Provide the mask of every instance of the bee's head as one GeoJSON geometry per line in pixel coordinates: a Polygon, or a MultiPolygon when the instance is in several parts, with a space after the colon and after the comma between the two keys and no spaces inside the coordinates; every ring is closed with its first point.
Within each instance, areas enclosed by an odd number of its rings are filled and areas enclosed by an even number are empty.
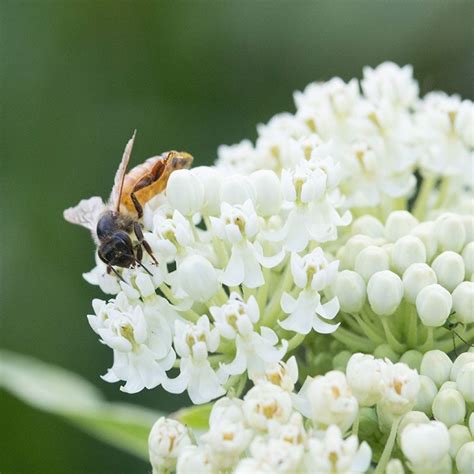
{"type": "Polygon", "coordinates": [[[109,265],[123,267],[127,268],[133,265],[136,261],[132,242],[129,235],[123,231],[115,231],[108,239],[101,243],[98,249],[98,254],[101,260],[109,265]]]}

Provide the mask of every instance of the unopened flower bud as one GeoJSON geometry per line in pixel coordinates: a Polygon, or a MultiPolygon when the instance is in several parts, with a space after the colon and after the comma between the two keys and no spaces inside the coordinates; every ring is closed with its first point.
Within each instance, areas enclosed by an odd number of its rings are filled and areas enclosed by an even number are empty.
{"type": "Polygon", "coordinates": [[[456,382],[450,380],[445,382],[440,386],[438,391],[441,391],[447,389],[452,389],[456,390],[457,388],[456,382]]]}
{"type": "Polygon", "coordinates": [[[471,214],[468,214],[461,216],[465,228],[466,238],[466,242],[470,242],[474,241],[474,216],[470,215],[471,214]]]}
{"type": "Polygon", "coordinates": [[[426,251],[423,242],[417,237],[411,235],[407,235],[395,241],[392,251],[392,265],[396,272],[402,275],[409,266],[416,263],[426,263],[426,251]]]}
{"type": "Polygon", "coordinates": [[[385,226],[385,237],[390,241],[395,242],[400,238],[404,236],[409,234],[418,223],[418,221],[412,214],[407,211],[395,211],[390,214],[387,219],[385,226]]]}
{"type": "Polygon", "coordinates": [[[355,235],[348,240],[343,249],[344,249],[341,256],[341,263],[340,261],[341,268],[353,270],[355,264],[355,260],[360,252],[362,250],[370,245],[373,245],[373,239],[367,236],[363,235],[355,235]]]}
{"type": "Polygon", "coordinates": [[[474,362],[474,352],[464,352],[459,355],[455,360],[452,367],[450,375],[450,380],[455,382],[460,371],[465,364],[469,363],[474,362]]]}
{"type": "Polygon", "coordinates": [[[178,266],[178,275],[181,286],[186,293],[195,301],[204,302],[208,301],[217,291],[219,286],[216,271],[210,262],[205,258],[197,254],[188,257],[178,266]]]}
{"type": "Polygon", "coordinates": [[[416,299],[416,306],[419,317],[425,326],[432,327],[440,327],[445,323],[450,314],[452,306],[452,298],[450,292],[438,284],[433,284],[423,288],[419,293],[416,299]]]}
{"type": "Polygon", "coordinates": [[[393,314],[400,304],[403,296],[403,285],[399,276],[389,270],[375,273],[370,279],[367,286],[367,292],[370,305],[373,311],[378,315],[385,316],[393,314]]]}
{"type": "Polygon", "coordinates": [[[423,288],[429,285],[437,283],[437,278],[435,273],[431,267],[425,263],[414,263],[407,268],[404,273],[402,278],[404,289],[404,294],[405,298],[409,303],[414,304],[419,293],[423,288]]]}
{"type": "Polygon", "coordinates": [[[453,304],[453,309],[455,313],[456,320],[464,324],[469,324],[474,323],[474,282],[466,281],[462,281],[455,289],[452,294],[453,304]]]}
{"type": "Polygon", "coordinates": [[[449,452],[452,457],[455,458],[460,447],[471,440],[471,435],[469,430],[466,426],[458,424],[454,424],[449,428],[450,444],[450,448],[449,452]]]}
{"type": "Polygon", "coordinates": [[[410,234],[419,238],[423,243],[425,247],[427,261],[431,261],[436,254],[437,253],[438,245],[434,229],[434,222],[429,221],[418,224],[415,228],[413,228],[410,234]]]}
{"type": "Polygon", "coordinates": [[[171,207],[178,210],[182,214],[186,216],[191,216],[200,210],[204,203],[204,187],[200,180],[188,170],[182,169],[184,170],[177,170],[171,174],[167,185],[166,194],[171,207]]]}
{"type": "Polygon", "coordinates": [[[193,474],[197,473],[202,474],[215,474],[216,470],[213,462],[211,450],[206,446],[188,446],[183,451],[178,460],[176,468],[176,473],[183,474],[193,474]]]}
{"type": "Polygon", "coordinates": [[[464,262],[465,268],[465,274],[466,278],[471,279],[473,274],[474,274],[474,242],[469,242],[464,248],[461,254],[464,262]]]}
{"type": "Polygon", "coordinates": [[[220,211],[221,202],[219,198],[220,196],[220,188],[222,180],[222,175],[215,167],[201,166],[200,167],[192,168],[191,173],[199,179],[202,184],[204,191],[204,202],[202,212],[207,215],[215,216],[219,215],[220,211]]]}
{"type": "Polygon", "coordinates": [[[385,343],[381,344],[375,348],[374,353],[375,358],[380,359],[389,359],[389,360],[394,363],[398,361],[399,361],[399,356],[391,347],[388,343],[385,343]]]}
{"type": "Polygon", "coordinates": [[[371,355],[359,353],[355,353],[349,360],[347,364],[346,371],[347,382],[352,392],[361,406],[373,406],[381,399],[384,392],[386,383],[383,374],[385,364],[382,360],[376,359],[371,355]]]}
{"type": "Polygon", "coordinates": [[[474,411],[470,416],[468,422],[470,432],[474,439],[474,411]]]}
{"type": "Polygon", "coordinates": [[[455,252],[460,252],[464,245],[466,237],[465,227],[462,218],[455,214],[443,214],[435,221],[435,231],[440,249],[444,251],[447,250],[451,250],[455,252]]]}
{"type": "Polygon", "coordinates": [[[435,419],[442,422],[448,427],[453,426],[451,425],[462,423],[466,414],[466,405],[463,396],[458,390],[452,389],[439,390],[432,404],[433,415],[435,419]]]}
{"type": "Polygon", "coordinates": [[[474,362],[470,362],[463,365],[456,378],[456,384],[457,388],[464,398],[466,402],[470,403],[474,403],[474,362]]]}
{"type": "Polygon", "coordinates": [[[423,355],[421,352],[414,350],[409,350],[406,352],[401,356],[399,361],[406,364],[412,369],[414,369],[420,372],[420,368],[423,357],[423,355]]]}
{"type": "Polygon", "coordinates": [[[448,430],[444,424],[436,421],[432,421],[428,423],[414,424],[406,426],[401,435],[401,448],[404,455],[410,463],[410,468],[415,472],[422,467],[434,466],[443,459],[448,452],[449,448],[449,435],[448,430]]]}
{"type": "Polygon", "coordinates": [[[152,465],[154,473],[166,472],[175,468],[177,460],[183,449],[192,444],[186,427],[177,421],[172,419],[161,417],[152,427],[148,440],[150,461],[152,465]]]}
{"type": "Polygon", "coordinates": [[[382,223],[376,218],[370,215],[365,215],[356,219],[353,223],[351,227],[352,234],[356,235],[359,234],[365,235],[374,238],[384,238],[384,227],[382,223]]]}
{"type": "Polygon", "coordinates": [[[438,282],[449,291],[451,292],[464,280],[465,270],[463,258],[457,253],[450,251],[446,251],[435,258],[431,265],[437,276],[438,282]]]}
{"type": "Polygon", "coordinates": [[[256,193],[249,178],[242,175],[235,174],[227,176],[223,179],[220,190],[220,194],[221,202],[226,202],[232,206],[245,204],[244,203],[249,200],[253,203],[256,203],[256,193]]]}
{"type": "Polygon", "coordinates": [[[430,417],[432,413],[432,404],[434,399],[438,392],[437,388],[435,384],[432,379],[426,376],[422,375],[420,377],[420,389],[418,393],[414,409],[425,413],[430,417]]]}
{"type": "Polygon", "coordinates": [[[472,474],[473,470],[474,462],[474,441],[470,441],[460,447],[457,453],[456,458],[456,467],[459,473],[460,474],[472,474]]]}
{"type": "Polygon", "coordinates": [[[398,459],[396,458],[392,458],[388,463],[385,472],[385,474],[405,474],[405,470],[404,470],[402,462],[398,459]]]}
{"type": "Polygon", "coordinates": [[[389,270],[390,264],[389,256],[385,250],[378,246],[371,245],[362,250],[355,259],[354,270],[363,277],[365,281],[368,281],[373,274],[385,270],[389,270]]]}
{"type": "Polygon", "coordinates": [[[352,314],[359,313],[364,305],[366,300],[366,286],[362,277],[356,272],[348,270],[345,270],[337,274],[333,286],[334,294],[338,299],[342,311],[352,314]]]}
{"type": "Polygon", "coordinates": [[[277,214],[280,210],[282,199],[280,180],[274,171],[268,170],[261,170],[253,172],[250,176],[250,180],[256,193],[256,208],[257,212],[260,216],[267,217],[277,214]]]}
{"type": "Polygon", "coordinates": [[[431,422],[428,417],[424,412],[418,411],[411,411],[402,416],[398,429],[397,436],[398,443],[400,444],[401,438],[403,431],[408,425],[413,424],[422,424],[431,422]]]}
{"type": "Polygon", "coordinates": [[[445,352],[438,350],[432,350],[425,353],[422,360],[420,368],[420,374],[427,376],[433,380],[438,388],[445,382],[449,380],[450,372],[453,364],[451,360],[445,352]]]}

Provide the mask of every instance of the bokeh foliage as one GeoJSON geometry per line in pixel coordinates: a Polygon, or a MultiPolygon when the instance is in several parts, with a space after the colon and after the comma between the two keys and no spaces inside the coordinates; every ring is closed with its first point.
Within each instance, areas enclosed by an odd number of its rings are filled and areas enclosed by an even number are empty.
{"type": "MultiPolygon", "coordinates": [[[[2,222],[0,309],[0,343],[5,348],[29,354],[77,372],[95,383],[109,399],[147,405],[168,412],[186,403],[186,398],[167,395],[160,390],[129,396],[97,378],[110,365],[111,351],[98,343],[85,318],[92,298],[101,296],[98,290],[86,284],[80,276],[93,265],[93,244],[85,231],[62,222],[62,209],[96,193],[107,197],[122,149],[134,128],[138,129],[134,163],[171,147],[193,152],[199,165],[212,163],[219,143],[233,143],[245,137],[255,138],[255,125],[279,111],[293,110],[291,92],[314,80],[322,80],[338,75],[346,79],[360,75],[363,64],[375,65],[386,59],[413,64],[423,92],[437,88],[472,98],[474,65],[472,56],[474,4],[470,1],[230,1],[78,1],[0,0],[0,112],[1,212],[2,222]]],[[[148,465],[87,437],[61,421],[36,411],[0,392],[2,419],[0,469],[2,473],[33,472],[146,472],[148,465]]]]}

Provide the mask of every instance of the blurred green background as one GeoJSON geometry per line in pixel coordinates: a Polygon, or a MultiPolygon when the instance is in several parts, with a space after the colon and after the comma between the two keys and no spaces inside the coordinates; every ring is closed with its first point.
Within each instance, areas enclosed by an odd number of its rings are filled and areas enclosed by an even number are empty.
{"type": "MultiPolygon", "coordinates": [[[[293,110],[292,92],[312,81],[338,75],[346,79],[360,75],[363,65],[375,65],[386,59],[413,64],[423,92],[439,89],[473,98],[473,1],[183,1],[165,2],[0,0],[1,93],[0,146],[2,200],[0,206],[2,228],[0,308],[0,346],[28,354],[71,370],[94,382],[110,400],[121,400],[169,411],[185,403],[187,398],[168,395],[158,390],[131,396],[98,379],[111,364],[112,351],[98,343],[85,318],[92,298],[101,296],[99,289],[87,285],[80,275],[92,267],[94,246],[87,232],[62,221],[62,210],[84,197],[99,194],[107,197],[124,144],[136,127],[138,131],[133,163],[169,148],[186,149],[195,155],[197,164],[212,163],[218,145],[256,137],[255,126],[280,111],[293,110]]],[[[1,392],[0,472],[92,473],[147,472],[147,464],[96,441],[56,418],[35,411],[1,392]]]]}

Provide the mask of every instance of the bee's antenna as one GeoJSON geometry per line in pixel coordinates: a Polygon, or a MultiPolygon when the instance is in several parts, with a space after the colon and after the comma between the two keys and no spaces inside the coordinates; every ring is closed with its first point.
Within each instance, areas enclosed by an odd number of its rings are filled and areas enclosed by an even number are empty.
{"type": "Polygon", "coordinates": [[[140,266],[151,276],[153,276],[153,273],[149,270],[148,269],[148,268],[144,266],[142,262],[136,259],[135,258],[135,262],[140,266]]]}
{"type": "Polygon", "coordinates": [[[108,266],[108,269],[114,273],[122,282],[127,283],[123,278],[112,266],[108,266]]]}

